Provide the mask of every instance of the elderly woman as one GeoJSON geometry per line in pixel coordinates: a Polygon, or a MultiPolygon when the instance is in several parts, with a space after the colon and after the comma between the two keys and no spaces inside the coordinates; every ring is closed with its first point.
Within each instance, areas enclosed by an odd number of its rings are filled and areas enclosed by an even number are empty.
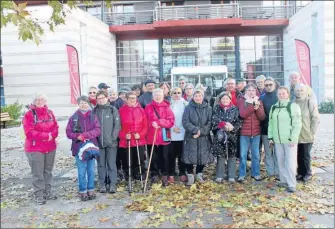
{"type": "Polygon", "coordinates": [[[89,92],[88,94],[91,107],[95,107],[97,105],[96,94],[98,91],[98,89],[96,87],[92,86],[89,88],[89,92]]]}
{"type": "Polygon", "coordinates": [[[240,155],[239,176],[238,181],[241,182],[245,181],[246,171],[247,153],[250,146],[252,155],[251,162],[251,176],[257,181],[261,181],[260,170],[260,153],[259,148],[261,131],[260,122],[265,119],[265,115],[262,101],[256,95],[257,86],[253,84],[247,84],[245,95],[238,100],[238,107],[240,112],[240,116],[243,120],[243,124],[241,129],[240,142],[240,155]]]}
{"type": "Polygon", "coordinates": [[[264,75],[260,75],[256,77],[257,91],[257,96],[260,96],[264,94],[265,92],[265,85],[264,85],[266,78],[264,75]]]}
{"type": "Polygon", "coordinates": [[[166,139],[164,142],[163,135],[163,129],[168,130],[174,126],[174,115],[170,107],[170,103],[164,100],[164,94],[162,89],[158,88],[158,89],[153,90],[153,101],[145,107],[145,111],[147,115],[149,128],[148,133],[147,140],[148,148],[148,152],[151,152],[151,148],[154,147],[152,159],[152,166],[151,173],[152,183],[158,182],[158,173],[160,168],[163,178],[163,185],[166,186],[169,184],[168,180],[168,176],[174,176],[173,166],[175,162],[175,158],[173,156],[169,151],[169,147],[170,141],[166,139]],[[154,143],[154,138],[157,140],[154,143]],[[156,139],[155,137],[156,132],[156,139]]]}
{"type": "Polygon", "coordinates": [[[189,83],[187,83],[185,87],[184,94],[183,96],[184,100],[188,102],[192,100],[193,96],[193,92],[194,88],[193,84],[189,83]]]}
{"type": "Polygon", "coordinates": [[[218,101],[213,110],[212,123],[213,132],[214,136],[214,141],[212,149],[212,153],[217,157],[216,174],[216,183],[222,183],[224,178],[225,170],[225,160],[227,159],[228,170],[228,174],[229,182],[231,183],[235,182],[236,164],[236,152],[237,148],[239,131],[242,125],[242,121],[239,116],[239,112],[238,108],[233,105],[231,101],[231,94],[228,92],[223,92],[217,97],[217,101],[218,101]]]}
{"type": "Polygon", "coordinates": [[[298,163],[298,170],[297,180],[302,180],[306,182],[310,180],[312,176],[311,169],[311,151],[320,119],[319,117],[318,106],[313,98],[308,97],[308,93],[306,85],[300,83],[295,86],[295,98],[294,102],[298,104],[301,110],[302,128],[299,136],[298,147],[298,155],[297,159],[298,163]]]}
{"type": "Polygon", "coordinates": [[[54,165],[56,149],[56,139],[58,135],[58,129],[59,127],[52,111],[47,108],[47,99],[45,95],[41,93],[39,93],[34,96],[32,105],[29,106],[29,111],[24,116],[22,121],[25,135],[26,137],[24,146],[26,155],[28,159],[31,171],[33,177],[34,197],[35,202],[40,205],[45,204],[47,200],[53,200],[58,198],[51,192],[52,169],[54,165]]]}
{"type": "Polygon", "coordinates": [[[94,163],[95,163],[94,159],[82,160],[78,155],[82,142],[90,140],[95,146],[99,146],[98,145],[97,137],[101,134],[99,121],[96,115],[90,110],[89,101],[88,96],[80,96],[77,100],[79,108],[70,118],[67,125],[66,130],[67,137],[72,140],[72,147],[71,145],[72,155],[75,157],[78,171],[78,180],[80,197],[82,201],[85,201],[93,199],[96,197],[94,190],[95,189],[94,178],[94,163]]]}
{"type": "Polygon", "coordinates": [[[301,129],[302,124],[301,119],[301,111],[299,105],[290,102],[290,92],[289,88],[282,86],[278,88],[278,102],[274,105],[272,107],[270,111],[269,118],[268,137],[270,145],[274,145],[278,163],[279,171],[280,181],[278,185],[281,187],[286,187],[288,192],[295,192],[296,188],[296,180],[297,158],[297,146],[301,129]]]}
{"type": "Polygon", "coordinates": [[[109,89],[108,92],[108,99],[110,103],[111,103],[117,100],[118,96],[117,95],[117,91],[114,89],[109,89]]]}
{"type": "MultiPolygon", "coordinates": [[[[182,92],[181,88],[177,87],[172,89],[171,94],[172,92],[171,107],[172,111],[174,114],[175,119],[173,128],[171,128],[171,142],[169,152],[172,154],[174,154],[174,158],[178,157],[178,166],[180,178],[180,181],[185,182],[187,181],[186,170],[184,163],[181,161],[181,157],[183,150],[183,143],[185,132],[185,130],[182,124],[182,119],[185,108],[188,104],[182,97],[182,92]]],[[[169,183],[174,183],[174,177],[170,175],[169,179],[169,183]]],[[[172,165],[172,170],[175,171],[175,164],[172,165]]]]}
{"type": "Polygon", "coordinates": [[[211,142],[210,133],[211,129],[212,109],[207,102],[204,101],[204,92],[198,89],[194,91],[193,98],[185,109],[182,120],[185,131],[186,129],[184,140],[184,148],[182,156],[181,161],[186,164],[187,174],[188,181],[186,185],[191,186],[194,182],[193,165],[196,165],[196,180],[201,183],[204,183],[203,176],[203,170],[206,165],[212,163],[214,160],[214,158],[210,151],[211,146],[211,142]]]}
{"type": "Polygon", "coordinates": [[[163,82],[159,84],[159,88],[163,90],[164,95],[164,99],[169,102],[171,101],[170,90],[170,86],[167,82],[163,82]]]}
{"type": "Polygon", "coordinates": [[[129,148],[128,142],[130,145],[131,154],[130,159],[130,163],[133,173],[133,177],[139,170],[137,150],[138,145],[139,149],[140,164],[142,173],[143,176],[145,171],[144,160],[144,156],[145,146],[147,142],[146,139],[148,131],[148,126],[147,117],[144,110],[141,106],[137,101],[137,96],[136,92],[132,91],[126,93],[126,105],[120,108],[119,113],[120,111],[121,125],[122,127],[119,136],[120,141],[118,146],[123,149],[122,153],[127,156],[124,157],[126,161],[124,170],[128,171],[129,167],[128,163],[129,159],[128,146],[129,148]]]}
{"type": "Polygon", "coordinates": [[[141,85],[137,84],[136,84],[131,87],[131,91],[135,92],[136,96],[138,97],[142,95],[142,90],[141,85]]]}

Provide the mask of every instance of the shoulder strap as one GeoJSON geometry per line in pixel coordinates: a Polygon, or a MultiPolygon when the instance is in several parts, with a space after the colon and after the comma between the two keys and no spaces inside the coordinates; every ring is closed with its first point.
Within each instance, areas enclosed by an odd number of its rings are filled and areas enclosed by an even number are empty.
{"type": "Polygon", "coordinates": [[[35,126],[38,121],[38,119],[36,111],[33,109],[31,109],[31,110],[33,114],[34,120],[34,124],[35,126]]]}
{"type": "Polygon", "coordinates": [[[287,110],[289,114],[291,125],[292,127],[292,122],[291,109],[292,103],[290,100],[287,105],[287,110]]]}
{"type": "Polygon", "coordinates": [[[154,106],[152,104],[153,109],[155,113],[158,118],[159,120],[160,118],[160,117],[154,106]]]}

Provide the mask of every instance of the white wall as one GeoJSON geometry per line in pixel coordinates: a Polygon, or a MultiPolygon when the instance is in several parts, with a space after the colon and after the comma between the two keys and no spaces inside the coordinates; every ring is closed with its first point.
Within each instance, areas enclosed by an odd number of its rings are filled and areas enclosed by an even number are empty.
{"type": "Polygon", "coordinates": [[[283,40],[284,38],[284,70],[285,84],[288,85],[288,79],[291,71],[298,71],[298,67],[296,58],[295,39],[299,39],[304,41],[309,45],[311,52],[312,83],[312,87],[316,94],[319,102],[324,100],[330,97],[334,98],[334,73],[333,69],[334,61],[333,53],[334,41],[334,25],[333,20],[334,16],[333,5],[331,9],[329,4],[335,5],[333,3],[322,1],[313,1],[306,6],[290,19],[289,24],[284,30],[283,40]],[[312,26],[313,22],[318,26],[312,26]],[[313,21],[313,16],[315,20],[313,21]]]}
{"type": "MultiPolygon", "coordinates": [[[[70,44],[77,48],[79,56],[80,66],[82,94],[86,94],[89,86],[97,86],[100,82],[104,82],[115,88],[117,84],[116,73],[116,45],[115,36],[110,33],[108,25],[79,9],[70,11],[66,18],[66,25],[62,25],[56,28],[54,33],[49,31],[45,25],[45,33],[42,38],[42,43],[38,46],[34,43],[30,41],[23,42],[18,39],[18,33],[15,27],[9,25],[1,31],[1,47],[3,60],[4,82],[5,100],[6,104],[12,104],[17,100],[21,103],[26,104],[30,103],[32,97],[35,92],[40,91],[45,92],[48,97],[48,105],[55,113],[56,117],[68,117],[76,109],[76,105],[70,104],[70,81],[67,61],[66,44],[70,44]]],[[[34,17],[38,17],[39,21],[47,21],[51,14],[49,6],[40,6],[36,7],[28,7],[34,17]]]]}

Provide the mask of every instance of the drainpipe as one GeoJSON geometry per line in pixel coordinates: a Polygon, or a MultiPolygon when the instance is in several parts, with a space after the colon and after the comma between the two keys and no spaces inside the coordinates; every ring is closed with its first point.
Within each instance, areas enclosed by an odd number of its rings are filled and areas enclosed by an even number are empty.
{"type": "Polygon", "coordinates": [[[158,50],[158,54],[159,60],[158,58],[159,66],[159,82],[163,82],[164,81],[163,70],[163,39],[161,38],[160,40],[159,38],[158,47],[159,45],[158,50]]]}
{"type": "Polygon", "coordinates": [[[104,21],[104,2],[105,1],[101,0],[101,21],[105,22],[104,21]]]}
{"type": "Polygon", "coordinates": [[[239,36],[234,36],[235,46],[235,76],[236,80],[241,78],[241,72],[240,68],[241,70],[240,63],[240,41],[239,36]]]}

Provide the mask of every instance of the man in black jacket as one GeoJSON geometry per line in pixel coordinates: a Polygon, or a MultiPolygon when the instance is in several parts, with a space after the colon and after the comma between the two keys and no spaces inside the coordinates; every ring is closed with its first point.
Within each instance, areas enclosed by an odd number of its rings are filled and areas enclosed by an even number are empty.
{"type": "Polygon", "coordinates": [[[145,81],[144,84],[147,90],[148,91],[144,93],[138,98],[139,102],[143,108],[146,108],[144,107],[152,102],[152,93],[155,88],[155,81],[151,79],[149,79],[145,81]]]}
{"type": "Polygon", "coordinates": [[[132,90],[129,87],[125,86],[124,86],[120,88],[118,94],[119,92],[119,96],[118,99],[117,99],[113,102],[111,102],[111,105],[115,106],[118,110],[122,107],[126,100],[125,96],[127,92],[129,92],[132,90]]]}

